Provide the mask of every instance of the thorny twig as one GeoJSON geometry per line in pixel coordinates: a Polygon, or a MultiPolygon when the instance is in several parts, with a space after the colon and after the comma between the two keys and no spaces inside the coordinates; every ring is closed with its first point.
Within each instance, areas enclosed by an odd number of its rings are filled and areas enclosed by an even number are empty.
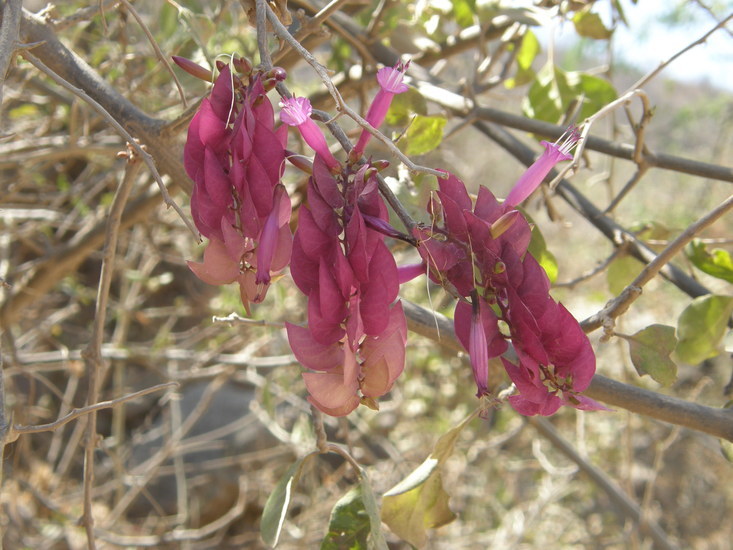
{"type": "MultiPolygon", "coordinates": [[[[21,17],[22,4],[21,0],[8,0],[0,6],[0,106],[3,102],[3,85],[12,59],[16,50],[19,34],[19,29],[21,17]]],[[[2,137],[2,130],[0,127],[0,137],[2,137]]]]}
{"type": "MultiPolygon", "coordinates": [[[[385,199],[401,220],[411,235],[416,223],[389,187],[382,176],[376,174],[380,191],[385,199]]],[[[269,8],[264,0],[257,0],[257,10],[256,17],[258,32],[258,47],[264,67],[268,69],[272,67],[272,61],[267,47],[265,14],[269,8]]],[[[339,142],[344,150],[348,153],[353,147],[342,128],[325,112],[318,110],[313,110],[313,117],[326,124],[333,135],[339,142]]],[[[290,92],[283,83],[279,83],[277,90],[286,97],[290,97],[290,92]]],[[[309,55],[311,54],[301,46],[302,50],[309,55]]],[[[323,77],[331,83],[327,75],[323,77]]],[[[443,172],[435,171],[442,176],[443,172]]]]}
{"type": "Polygon", "coordinates": [[[627,311],[631,305],[641,293],[643,286],[656,276],[664,266],[668,264],[674,256],[678,253],[698,234],[728,212],[733,208],[733,195],[730,195],[725,201],[690,225],[660,253],[648,263],[637,277],[624,289],[620,295],[610,302],[599,312],[583,321],[584,330],[589,331],[603,326],[608,327],[607,321],[618,317],[627,311]]]}
{"type": "Polygon", "coordinates": [[[233,371],[229,369],[210,381],[196,406],[181,425],[170,437],[159,451],[136,468],[134,472],[136,476],[134,485],[123,496],[116,504],[105,520],[106,525],[113,524],[123,514],[153,477],[166,459],[170,457],[184,437],[207,410],[216,394],[231,377],[233,371]]]}
{"type": "MultiPolygon", "coordinates": [[[[99,281],[94,319],[89,345],[82,354],[86,363],[88,375],[88,390],[87,399],[90,404],[97,402],[104,375],[101,349],[104,338],[104,332],[109,294],[115,267],[114,264],[122,215],[133,186],[143,166],[133,152],[133,145],[131,143],[125,172],[113,199],[108,217],[101,271],[99,281]]],[[[86,530],[88,546],[91,550],[95,547],[92,489],[94,477],[94,455],[97,444],[97,419],[96,410],[92,410],[88,418],[84,457],[84,510],[82,522],[86,530]]]]}
{"type": "Polygon", "coordinates": [[[45,424],[24,426],[20,425],[9,426],[9,436],[6,442],[10,443],[16,440],[20,436],[26,434],[54,431],[66,424],[85,415],[102,410],[116,407],[116,406],[159,391],[175,387],[179,384],[176,382],[167,382],[146,388],[111,400],[99,402],[92,405],[74,409],[55,421],[45,424]]]}
{"type": "Polygon", "coordinates": [[[646,84],[665,68],[682,55],[693,48],[706,42],[708,38],[718,30],[724,27],[733,17],[733,13],[730,13],[729,15],[719,22],[712,28],[699,38],[678,51],[666,60],[661,62],[657,67],[642,77],[628,88],[630,90],[640,88],[646,84]]]}
{"type": "Polygon", "coordinates": [[[372,126],[356,112],[347,105],[334,85],[326,69],[317,61],[313,55],[299,44],[282,24],[268,5],[264,4],[268,19],[278,36],[289,43],[311,66],[321,79],[336,103],[339,112],[347,115],[368,131],[386,146],[394,156],[398,158],[413,172],[422,172],[439,177],[444,177],[444,173],[434,169],[415,164],[407,156],[403,154],[391,140],[372,126]]]}
{"type": "MultiPolygon", "coordinates": [[[[731,441],[733,441],[733,409],[723,409],[701,405],[621,382],[596,374],[590,386],[584,393],[593,399],[645,416],[685,427],[731,441]]],[[[444,348],[453,352],[466,352],[455,336],[452,320],[437,312],[428,309],[403,299],[402,303],[408,323],[408,329],[429,338],[444,348]]]]}
{"type": "Polygon", "coordinates": [[[572,288],[581,283],[586,281],[599,274],[604,272],[613,261],[622,254],[626,252],[626,246],[623,244],[614,249],[612,253],[604,260],[602,262],[586,273],[584,273],[576,278],[569,281],[552,283],[554,288],[572,288]]]}
{"type": "Polygon", "coordinates": [[[645,517],[640,506],[618,487],[603,471],[592,464],[584,457],[568,442],[561,436],[548,420],[540,417],[529,417],[528,421],[538,432],[546,438],[560,451],[571,460],[605,492],[623,514],[631,518],[643,534],[650,536],[654,542],[655,547],[662,550],[672,550],[678,548],[669,541],[665,533],[657,523],[645,517]]]}
{"type": "Polygon", "coordinates": [[[29,52],[25,51],[22,56],[42,72],[49,76],[60,85],[82,99],[98,112],[115,130],[118,134],[126,140],[145,163],[158,185],[165,203],[168,207],[173,208],[194,236],[198,237],[198,233],[191,221],[183,212],[177,204],[170,196],[165,184],[157,170],[153,159],[106,109],[83,90],[73,85],[60,76],[29,52]]]}
{"type": "Polygon", "coordinates": [[[184,107],[188,106],[184,91],[170,63],[167,56],[163,53],[154,37],[140,15],[139,14],[128,0],[119,0],[132,15],[145,34],[153,49],[157,57],[164,65],[167,71],[171,76],[179,93],[184,107]]]}

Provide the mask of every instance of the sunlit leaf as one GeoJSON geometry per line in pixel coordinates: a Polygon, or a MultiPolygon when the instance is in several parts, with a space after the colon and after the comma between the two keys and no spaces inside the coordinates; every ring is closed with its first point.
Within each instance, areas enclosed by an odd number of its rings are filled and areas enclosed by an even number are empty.
{"type": "Polygon", "coordinates": [[[360,482],[361,496],[366,513],[369,519],[370,529],[370,547],[379,550],[386,550],[388,548],[381,525],[381,520],[376,498],[374,494],[370,483],[365,471],[362,469],[360,482]]]}
{"type": "Polygon", "coordinates": [[[273,547],[277,545],[278,540],[286,517],[292,494],[292,489],[296,483],[306,459],[313,455],[307,455],[295,462],[281,478],[266,502],[262,515],[260,527],[261,536],[265,543],[273,547]]]}
{"type": "Polygon", "coordinates": [[[474,19],[476,11],[476,4],[475,0],[450,0],[453,8],[453,14],[457,24],[464,28],[468,27],[474,24],[474,19]]]}
{"type": "Polygon", "coordinates": [[[441,116],[423,116],[417,115],[414,119],[407,130],[403,138],[399,143],[401,150],[408,156],[425,154],[433,150],[439,146],[443,138],[443,130],[447,121],[445,117],[441,116]]]}
{"type": "Polygon", "coordinates": [[[690,261],[700,270],[714,277],[733,283],[733,260],[728,252],[722,249],[718,248],[708,251],[706,245],[698,239],[695,239],[686,247],[685,252],[690,261]]]}
{"type": "Polygon", "coordinates": [[[566,72],[548,63],[538,73],[523,103],[523,109],[525,113],[529,117],[556,123],[561,121],[572,102],[582,100],[578,119],[581,120],[590,116],[612,101],[617,97],[616,91],[608,81],[596,76],[579,72],[566,72]]]}
{"type": "Polygon", "coordinates": [[[622,254],[614,259],[609,266],[606,273],[606,277],[609,290],[614,296],[618,296],[638,275],[644,267],[644,264],[635,258],[626,254],[622,254]]]}
{"type": "Polygon", "coordinates": [[[613,31],[605,27],[599,15],[591,11],[593,6],[589,5],[575,14],[573,18],[573,22],[577,33],[581,36],[589,38],[603,40],[611,37],[613,31]]]}
{"type": "Polygon", "coordinates": [[[382,519],[393,532],[417,548],[421,548],[426,544],[427,538],[426,529],[442,526],[454,520],[456,516],[448,506],[449,496],[443,488],[441,473],[441,467],[454,450],[454,445],[460,433],[475,416],[475,412],[441,437],[436,444],[430,456],[417,468],[384,495],[382,501],[382,519]]]}
{"type": "Polygon", "coordinates": [[[528,248],[528,252],[535,258],[545,271],[550,281],[553,283],[557,280],[559,270],[555,256],[547,249],[546,241],[536,225],[532,230],[530,242],[528,248]]]}
{"type": "Polygon", "coordinates": [[[720,353],[722,340],[727,330],[727,326],[733,309],[733,297],[717,295],[706,295],[694,299],[679,317],[677,335],[679,341],[675,351],[680,359],[691,364],[697,364],[720,353]]]}
{"type": "Polygon", "coordinates": [[[626,338],[629,345],[630,357],[635,368],[640,376],[647,374],[657,382],[665,386],[669,386],[676,380],[677,372],[677,365],[670,359],[670,355],[674,350],[677,343],[674,327],[654,324],[626,338]]]}
{"type": "Polygon", "coordinates": [[[321,543],[321,550],[338,550],[342,549],[367,550],[367,538],[371,528],[370,521],[363,503],[361,485],[352,489],[337,502],[331,512],[328,528],[328,532],[321,543]]]}
{"type": "Polygon", "coordinates": [[[410,88],[405,92],[394,96],[389,109],[385,118],[386,123],[393,126],[406,126],[415,114],[422,115],[427,115],[427,103],[425,97],[414,88],[410,88]]]}
{"type": "Polygon", "coordinates": [[[539,42],[535,34],[528,30],[525,34],[516,55],[517,70],[513,78],[507,79],[504,84],[506,88],[512,88],[523,85],[531,81],[535,77],[535,73],[532,69],[532,63],[541,50],[539,42]]]}

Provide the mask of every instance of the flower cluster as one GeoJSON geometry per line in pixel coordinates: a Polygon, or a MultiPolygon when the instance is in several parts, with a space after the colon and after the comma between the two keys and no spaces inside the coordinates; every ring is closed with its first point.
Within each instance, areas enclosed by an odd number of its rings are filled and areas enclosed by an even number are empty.
{"type": "MultiPolygon", "coordinates": [[[[307,189],[308,205],[300,208],[298,229],[294,238],[291,274],[295,283],[308,298],[308,328],[287,324],[289,342],[296,357],[304,366],[316,372],[304,372],[303,376],[312,404],[331,416],[347,415],[360,404],[377,409],[376,399],[388,392],[404,368],[406,337],[406,320],[400,303],[396,301],[399,289],[399,276],[394,258],[383,240],[395,231],[389,226],[387,209],[379,193],[376,175],[378,168],[370,163],[359,165],[359,158],[371,135],[364,132],[344,165],[338,162],[330,151],[322,131],[311,118],[312,108],[307,98],[293,98],[282,101],[281,119],[285,124],[297,127],[305,141],[316,152],[307,189]]],[[[380,88],[365,118],[374,128],[381,125],[394,95],[408,90],[402,82],[406,67],[400,64],[394,68],[382,68],[377,75],[380,88]]]]}
{"type": "Polygon", "coordinates": [[[289,342],[296,357],[304,366],[315,371],[303,373],[311,402],[324,412],[336,416],[348,414],[361,403],[376,409],[376,398],[385,394],[403,370],[405,354],[406,324],[401,305],[395,302],[399,288],[396,263],[384,242],[384,235],[371,227],[366,220],[372,218],[386,220],[387,212],[380,196],[370,168],[365,164],[354,174],[333,176],[320,156],[316,155],[308,188],[308,206],[299,210],[299,225],[294,240],[291,274],[297,286],[308,298],[308,328],[287,324],[289,342]]]}
{"type": "MultiPolygon", "coordinates": [[[[335,158],[306,98],[289,97],[281,103],[280,119],[284,124],[275,130],[273,107],[265,94],[286,76],[280,68],[258,73],[244,59],[234,58],[230,66],[218,64],[219,76],[191,122],[184,152],[185,169],[194,182],[191,206],[193,219],[201,234],[209,239],[202,263],[188,262],[195,275],[210,284],[239,283],[243,306],[262,301],[273,278],[289,264],[294,284],[307,296],[307,327],[286,323],[288,340],[296,358],[309,370],[302,375],[312,404],[327,414],[343,417],[361,404],[377,409],[377,399],[389,391],[405,366],[406,320],[398,295],[400,284],[425,272],[457,298],[454,321],[456,335],[469,354],[479,397],[488,395],[489,360],[505,355],[511,340],[517,359],[500,359],[519,392],[508,399],[518,413],[549,415],[565,404],[581,409],[599,409],[604,407],[580,394],[589,385],[595,370],[595,359],[589,341],[572,315],[549,295],[550,285],[544,270],[528,252],[532,228],[515,206],[527,198],[558,161],[568,160],[579,135],[574,129],[555,144],[543,142],[546,151],[523,175],[502,204],[483,186],[473,202],[461,180],[447,172],[427,205],[432,224],[417,226],[409,237],[391,228],[387,209],[380,195],[377,174],[384,164],[360,159],[372,134],[364,130],[344,163],[335,158]],[[295,237],[290,232],[291,203],[281,179],[286,158],[310,174],[306,203],[300,207],[295,237]],[[418,265],[398,268],[385,240],[386,235],[416,243],[423,262],[418,265]],[[286,152],[287,126],[294,126],[315,153],[313,162],[286,152]]],[[[407,90],[403,80],[408,65],[400,64],[377,72],[380,88],[365,117],[374,128],[381,126],[394,96],[407,90]]],[[[188,60],[176,58],[177,63],[194,76],[211,80],[211,73],[188,60]]]]}
{"type": "Polygon", "coordinates": [[[428,208],[433,224],[415,229],[420,253],[430,277],[458,298],[454,318],[455,334],[469,353],[479,397],[487,394],[489,359],[502,356],[511,340],[518,358],[517,363],[501,357],[507,373],[520,393],[509,398],[514,409],[525,415],[551,415],[564,403],[580,409],[600,409],[601,405],[579,394],[587,388],[595,371],[595,356],[588,340],[578,323],[564,307],[551,298],[549,281],[543,269],[527,251],[532,231],[525,218],[513,207],[536,188],[555,163],[566,158],[570,147],[578,139],[574,133],[561,145],[545,143],[546,152],[519,181],[505,202],[499,203],[489,190],[481,186],[474,205],[461,181],[451,174],[439,181],[440,188],[431,199],[428,208]]]}
{"type": "Polygon", "coordinates": [[[376,409],[376,399],[388,392],[404,367],[406,335],[406,323],[400,302],[395,303],[399,289],[397,266],[380,229],[389,226],[387,209],[379,194],[375,168],[369,164],[341,166],[330,153],[319,129],[310,118],[310,104],[305,98],[291,98],[282,103],[281,119],[286,123],[298,127],[304,138],[316,151],[307,190],[308,205],[300,208],[298,229],[294,238],[291,272],[294,282],[308,298],[308,328],[287,324],[289,342],[296,357],[303,365],[314,371],[303,374],[311,402],[322,411],[334,416],[346,415],[361,403],[376,409]]]}
{"type": "MultiPolygon", "coordinates": [[[[282,69],[274,69],[265,74],[253,71],[243,59],[235,59],[232,64],[241,74],[234,74],[228,65],[219,64],[220,72],[209,96],[203,100],[189,127],[184,153],[184,166],[194,185],[191,201],[192,216],[197,229],[209,240],[202,263],[189,262],[190,269],[204,282],[217,285],[239,282],[242,303],[249,313],[249,303],[263,301],[273,275],[287,266],[290,258],[292,237],[289,225],[292,204],[280,180],[284,169],[287,128],[274,129],[274,108],[265,93],[286,76],[282,69]]],[[[205,77],[208,72],[189,61],[178,58],[177,63],[196,76],[205,77]]]]}

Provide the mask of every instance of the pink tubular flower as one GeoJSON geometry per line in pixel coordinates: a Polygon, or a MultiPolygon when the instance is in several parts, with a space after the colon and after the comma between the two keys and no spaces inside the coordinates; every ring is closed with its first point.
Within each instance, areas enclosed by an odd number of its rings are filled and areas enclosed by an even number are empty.
{"type": "Polygon", "coordinates": [[[529,167],[516,183],[507,197],[504,204],[511,206],[516,206],[522,202],[539,186],[550,171],[556,164],[573,158],[570,153],[580,138],[577,128],[573,127],[568,130],[553,144],[546,141],[541,142],[545,149],[541,156],[529,167]]]}
{"type": "MultiPolygon", "coordinates": [[[[377,72],[377,78],[380,88],[370,106],[365,118],[373,128],[378,128],[382,124],[391,104],[394,95],[402,93],[410,88],[402,82],[406,71],[409,66],[409,61],[404,64],[400,61],[394,68],[390,67],[384,67],[377,72]]],[[[360,137],[353,151],[352,155],[360,157],[372,135],[367,130],[362,130],[360,137]]]]}
{"type": "Polygon", "coordinates": [[[282,122],[287,125],[297,127],[306,143],[323,159],[331,171],[338,172],[340,169],[340,165],[330,151],[327,142],[323,133],[316,123],[310,118],[312,111],[312,107],[310,101],[304,97],[292,97],[283,100],[280,105],[281,107],[280,117],[282,122]]]}

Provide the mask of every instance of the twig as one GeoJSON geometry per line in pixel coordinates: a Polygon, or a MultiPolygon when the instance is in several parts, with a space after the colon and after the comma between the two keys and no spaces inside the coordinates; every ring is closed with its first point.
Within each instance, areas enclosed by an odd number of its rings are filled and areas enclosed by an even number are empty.
{"type": "Polygon", "coordinates": [[[645,518],[639,505],[635,502],[600,469],[593,465],[576,451],[571,444],[561,436],[547,419],[536,417],[531,417],[526,420],[533,426],[560,451],[571,460],[599,486],[625,515],[634,521],[642,533],[651,537],[654,542],[655,547],[661,550],[673,550],[678,547],[671,543],[664,532],[657,523],[650,519],[645,518]]]}
{"type": "Polygon", "coordinates": [[[623,244],[615,248],[611,255],[602,262],[591,270],[570,281],[553,283],[553,287],[558,288],[572,288],[582,282],[586,281],[604,271],[620,254],[624,253],[626,248],[623,244]]]}
{"type": "MultiPolygon", "coordinates": [[[[15,53],[18,41],[22,7],[22,0],[6,0],[0,8],[0,106],[3,102],[3,87],[8,70],[12,59],[15,53]]],[[[0,138],[3,134],[1,128],[0,130],[0,138]]]]}
{"type": "MultiPolygon", "coordinates": [[[[130,152],[124,175],[116,192],[108,216],[104,250],[91,337],[89,345],[82,354],[86,363],[89,388],[87,398],[90,403],[97,402],[103,377],[103,366],[101,354],[109,293],[114,272],[114,264],[122,215],[133,186],[140,172],[142,166],[137,158],[130,152]]],[[[95,549],[92,489],[94,477],[94,455],[97,443],[96,412],[92,410],[88,418],[84,457],[84,512],[81,520],[86,530],[88,546],[91,550],[95,549]]]]}
{"type": "Polygon", "coordinates": [[[334,85],[325,68],[316,59],[311,53],[300,45],[280,22],[270,7],[264,4],[267,16],[277,35],[290,44],[312,67],[321,79],[336,103],[338,111],[347,115],[387,146],[391,153],[407,166],[412,172],[422,172],[444,178],[444,173],[434,169],[415,164],[405,155],[396,146],[389,138],[374,128],[370,124],[347,105],[334,85]]]}
{"type": "Polygon", "coordinates": [[[16,440],[20,435],[53,431],[78,418],[91,413],[106,409],[113,408],[118,405],[131,401],[140,397],[166,389],[178,386],[178,382],[166,382],[110,400],[79,408],[75,408],[65,415],[53,422],[45,424],[25,426],[21,425],[9,426],[10,436],[7,441],[8,443],[16,440]]]}
{"type": "MultiPolygon", "coordinates": [[[[580,213],[592,224],[617,246],[626,245],[630,254],[645,263],[649,263],[658,255],[643,243],[633,234],[606,216],[589,200],[576,189],[566,180],[561,180],[557,187],[556,191],[569,205],[580,213]]],[[[476,121],[475,127],[510,153],[525,166],[531,165],[536,155],[532,150],[503,129],[487,124],[482,121],[476,121]]],[[[711,293],[708,289],[679,268],[672,264],[667,264],[659,271],[662,275],[689,295],[695,297],[711,293]]]]}
{"type": "MultiPolygon", "coordinates": [[[[72,272],[94,251],[102,245],[105,235],[106,223],[103,219],[93,227],[85,234],[78,234],[67,244],[58,248],[45,259],[37,265],[33,274],[28,280],[19,285],[15,285],[15,293],[5,301],[0,309],[0,327],[6,328],[15,323],[22,313],[30,304],[39,299],[48,292],[66,275],[72,272]]],[[[126,210],[121,223],[121,229],[125,229],[138,222],[145,219],[160,202],[160,197],[158,193],[154,192],[142,196],[131,202],[126,210]]]]}
{"type": "Polygon", "coordinates": [[[256,0],[256,15],[257,41],[261,62],[267,71],[273,67],[272,59],[267,44],[267,35],[266,0],[256,0]]]}
{"type": "Polygon", "coordinates": [[[120,0],[98,0],[90,6],[78,9],[68,16],[60,20],[51,23],[56,31],[62,30],[70,26],[75,25],[82,21],[87,21],[89,20],[100,12],[104,13],[104,10],[110,8],[120,0]]]}
{"type": "Polygon", "coordinates": [[[623,199],[636,185],[646,173],[649,167],[647,163],[639,164],[639,167],[625,185],[613,199],[603,212],[604,215],[608,214],[614,210],[623,199]]]}
{"type": "MultiPolygon", "coordinates": [[[[711,16],[714,20],[719,21],[717,16],[711,7],[707,5],[701,0],[693,0],[693,2],[699,6],[711,16]]],[[[733,31],[727,28],[723,30],[725,30],[730,37],[733,37],[733,31]]]]}
{"type": "MultiPolygon", "coordinates": [[[[380,192],[390,206],[400,219],[411,237],[412,231],[417,224],[403,205],[392,191],[380,173],[376,175],[380,192]]],[[[318,110],[313,110],[313,117],[325,123],[334,137],[338,140],[345,152],[349,153],[353,148],[352,144],[341,127],[329,117],[328,113],[318,110]]],[[[359,162],[366,162],[365,156],[359,162]]]]}
{"type": "MultiPolygon", "coordinates": [[[[582,125],[581,136],[574,154],[573,162],[562,171],[560,173],[560,177],[570,170],[576,170],[579,166],[587,143],[590,130],[594,123],[612,112],[618,108],[626,105],[635,97],[639,97],[642,104],[642,120],[645,124],[649,119],[651,110],[647,94],[642,90],[638,88],[634,88],[620,96],[620,97],[603,107],[591,116],[585,119],[582,125]]],[[[632,160],[641,167],[642,163],[646,163],[642,155],[643,145],[643,130],[641,129],[636,135],[637,139],[632,154],[632,160]]]]}
{"type": "MultiPolygon", "coordinates": [[[[538,120],[528,118],[477,104],[468,98],[426,81],[418,81],[413,84],[425,98],[447,109],[457,116],[473,116],[481,121],[492,122],[505,127],[528,132],[551,139],[557,139],[566,131],[565,127],[538,120]]],[[[717,165],[662,153],[653,153],[645,151],[642,159],[652,167],[674,171],[721,181],[733,182],[733,167],[717,165]]],[[[635,147],[629,144],[619,143],[589,135],[584,141],[585,148],[618,158],[634,161],[635,147]]]]}
{"type": "MultiPolygon", "coordinates": [[[[223,365],[225,370],[228,365],[261,368],[269,368],[290,365],[297,361],[292,354],[276,356],[253,357],[248,352],[229,354],[225,354],[205,352],[197,352],[187,349],[168,347],[152,353],[150,345],[136,345],[132,344],[124,347],[109,346],[105,345],[101,350],[102,359],[118,361],[126,361],[146,358],[152,361],[164,360],[169,361],[181,361],[199,363],[213,363],[223,365]]],[[[76,349],[67,351],[54,351],[30,353],[19,353],[17,359],[19,368],[6,368],[6,374],[15,375],[27,372],[66,369],[65,362],[82,359],[81,350],[76,349]],[[62,363],[59,367],[50,368],[40,366],[45,363],[62,363]]],[[[179,373],[177,380],[186,379],[187,373],[179,373]]]]}
{"type": "MultiPolygon", "coordinates": [[[[596,374],[590,386],[584,393],[589,397],[620,408],[669,423],[682,426],[728,440],[733,442],[733,409],[722,409],[696,404],[624,383],[596,374]]],[[[410,330],[433,340],[441,346],[453,352],[466,352],[455,336],[452,321],[441,314],[427,309],[403,299],[402,304],[410,330]]]]}
{"type": "Polygon", "coordinates": [[[165,121],[153,118],[143,112],[123,96],[98,74],[82,59],[64,45],[56,35],[56,30],[41,17],[24,11],[22,17],[20,31],[20,40],[27,44],[39,44],[33,48],[33,52],[45,65],[70,83],[82,89],[102,106],[131,133],[148,146],[149,153],[153,156],[160,171],[170,176],[174,184],[190,194],[193,184],[187,174],[181,161],[181,149],[178,139],[177,128],[168,127],[165,121]]]}
{"type": "Polygon", "coordinates": [[[725,201],[690,225],[660,253],[648,263],[635,279],[624,289],[620,295],[610,302],[599,312],[583,321],[584,330],[589,331],[606,325],[607,319],[614,319],[626,312],[631,305],[641,293],[643,286],[658,274],[664,266],[668,264],[674,256],[678,253],[698,234],[728,212],[733,208],[733,195],[730,195],[725,201]]]}
{"type": "Polygon", "coordinates": [[[638,81],[631,85],[629,89],[634,89],[642,87],[647,83],[665,68],[679,57],[691,49],[703,43],[714,33],[719,29],[724,27],[733,17],[733,12],[726,17],[726,18],[719,22],[711,29],[698,39],[689,44],[683,48],[666,60],[660,63],[656,68],[640,78],[638,81]]]}
{"type": "Polygon", "coordinates": [[[370,20],[366,27],[365,32],[366,36],[370,38],[370,39],[374,39],[375,34],[388,7],[392,4],[392,0],[379,0],[379,3],[374,11],[370,20]]]}
{"type": "MultiPolygon", "coordinates": [[[[2,459],[4,456],[5,445],[10,442],[9,434],[11,430],[11,423],[7,421],[6,417],[5,402],[4,368],[2,354],[2,350],[0,347],[0,487],[3,486],[3,476],[4,468],[2,463],[2,459]]],[[[0,550],[2,550],[2,541],[0,538],[0,550]]]]}
{"type": "MultiPolygon", "coordinates": [[[[357,37],[354,36],[340,24],[334,20],[340,13],[332,9],[334,4],[344,3],[343,0],[334,0],[328,5],[319,10],[318,7],[304,0],[294,3],[315,14],[308,22],[303,24],[295,39],[295,41],[302,45],[307,38],[312,34],[311,30],[322,22],[326,24],[346,42],[352,46],[361,56],[365,63],[375,64],[374,59],[365,43],[357,37]]],[[[279,64],[281,62],[286,61],[288,53],[292,50],[284,48],[276,54],[274,61],[279,64]]],[[[293,46],[289,42],[288,46],[293,46]]]]}
{"type": "Polygon", "coordinates": [[[169,208],[173,208],[194,236],[198,237],[198,232],[191,221],[170,196],[166,187],[156,167],[151,155],[147,153],[127,131],[106,109],[83,90],[75,86],[60,76],[33,55],[26,51],[22,54],[24,58],[63,87],[73,93],[91,106],[116,130],[119,135],[125,139],[146,164],[158,185],[165,203],[169,208]]]}
{"type": "Polygon", "coordinates": [[[232,313],[224,317],[216,316],[212,316],[212,322],[217,323],[226,323],[230,325],[237,324],[242,324],[250,326],[258,326],[276,328],[283,328],[284,324],[281,322],[273,322],[262,319],[258,320],[244,317],[236,313],[232,313]]]}
{"type": "Polygon", "coordinates": [[[320,453],[327,452],[327,446],[328,442],[323,420],[323,415],[321,411],[311,404],[311,414],[313,422],[314,431],[316,435],[316,448],[320,453]]]}
{"type": "Polygon", "coordinates": [[[114,523],[125,511],[153,477],[158,469],[163,463],[172,454],[183,438],[187,434],[208,408],[216,394],[230,378],[232,373],[230,369],[211,380],[207,386],[198,403],[185,420],[178,430],[174,432],[159,451],[149,459],[137,467],[135,483],[128,491],[116,504],[105,520],[107,525],[114,523]]]}
{"type": "MultiPolygon", "coordinates": [[[[386,183],[381,175],[377,174],[377,178],[380,191],[407,229],[411,236],[416,223],[386,183]]],[[[263,19],[268,8],[264,0],[257,0],[257,12],[256,16],[258,33],[257,39],[259,52],[265,68],[268,69],[272,67],[272,62],[266,42],[266,23],[263,19]]],[[[312,117],[325,123],[334,137],[338,140],[344,150],[348,153],[353,147],[345,133],[337,123],[326,112],[315,110],[312,117]]],[[[286,97],[290,97],[290,93],[282,83],[278,85],[278,91],[286,97]]],[[[301,46],[302,51],[309,55],[311,54],[301,46]]],[[[445,174],[438,172],[441,177],[445,174]]]]}
{"type": "Polygon", "coordinates": [[[158,45],[157,42],[147,26],[139,14],[128,0],[119,0],[133,16],[143,31],[151,45],[157,57],[164,65],[167,71],[171,76],[176,86],[182,101],[184,108],[188,106],[184,91],[166,55],[162,51],[158,45]]]}

